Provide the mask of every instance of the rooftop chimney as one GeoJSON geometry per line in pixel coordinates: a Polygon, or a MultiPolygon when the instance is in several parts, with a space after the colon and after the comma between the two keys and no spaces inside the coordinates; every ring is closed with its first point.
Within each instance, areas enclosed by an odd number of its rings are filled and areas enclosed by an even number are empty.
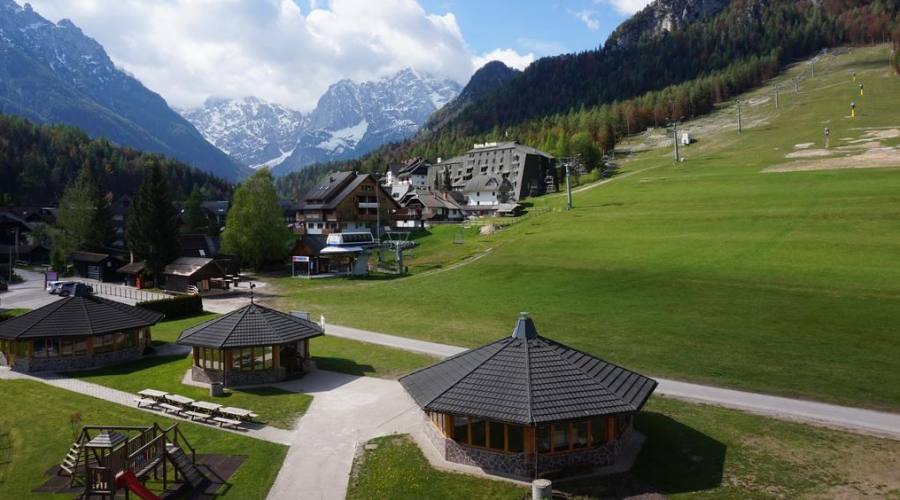
{"type": "Polygon", "coordinates": [[[536,338],[538,335],[535,325],[528,312],[521,312],[518,319],[511,337],[526,340],[530,340],[536,338]]]}

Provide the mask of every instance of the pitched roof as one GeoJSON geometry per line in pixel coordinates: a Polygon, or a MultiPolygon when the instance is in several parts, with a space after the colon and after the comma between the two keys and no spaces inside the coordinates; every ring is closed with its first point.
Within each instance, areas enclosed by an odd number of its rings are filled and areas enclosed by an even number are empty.
{"type": "Polygon", "coordinates": [[[103,253],[98,253],[82,251],[72,251],[69,256],[72,261],[76,261],[92,263],[99,263],[113,256],[103,253]]]}
{"type": "Polygon", "coordinates": [[[284,344],[323,335],[323,331],[319,325],[310,321],[253,303],[182,332],[177,342],[180,344],[216,348],[215,349],[284,344]]]}
{"type": "Polygon", "coordinates": [[[145,261],[140,261],[127,264],[117,269],[117,272],[121,274],[139,274],[145,271],[146,267],[145,261]]]}
{"type": "Polygon", "coordinates": [[[493,420],[525,425],[634,412],[642,407],[657,385],[655,380],[540,336],[531,318],[524,314],[518,320],[512,335],[481,347],[454,356],[401,378],[400,382],[423,409],[443,413],[483,417],[493,420]]]}
{"type": "Polygon", "coordinates": [[[182,276],[191,276],[207,266],[214,265],[217,272],[222,272],[220,266],[212,258],[188,257],[180,257],[164,267],[163,274],[182,276]]]}
{"type": "Polygon", "coordinates": [[[72,337],[93,336],[151,326],[160,321],[165,315],[153,311],[92,296],[76,296],[58,300],[47,305],[6,321],[0,324],[0,338],[15,339],[50,337],[72,337]]]}
{"type": "MultiPolygon", "coordinates": [[[[306,193],[298,206],[298,210],[331,210],[335,208],[361,184],[371,175],[345,171],[331,174],[315,187],[306,193]]],[[[388,191],[376,181],[375,183],[376,189],[380,189],[382,198],[397,206],[396,202],[388,191]]]]}

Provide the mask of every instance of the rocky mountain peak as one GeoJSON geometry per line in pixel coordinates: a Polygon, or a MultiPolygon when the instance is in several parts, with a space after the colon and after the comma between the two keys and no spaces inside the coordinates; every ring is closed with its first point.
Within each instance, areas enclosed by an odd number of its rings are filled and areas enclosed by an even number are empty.
{"type": "Polygon", "coordinates": [[[611,34],[606,43],[606,47],[615,48],[626,48],[634,45],[643,37],[657,37],[669,32],[683,29],[692,23],[708,19],[714,16],[723,10],[730,4],[730,0],[654,0],[643,9],[621,25],[611,34]]]}

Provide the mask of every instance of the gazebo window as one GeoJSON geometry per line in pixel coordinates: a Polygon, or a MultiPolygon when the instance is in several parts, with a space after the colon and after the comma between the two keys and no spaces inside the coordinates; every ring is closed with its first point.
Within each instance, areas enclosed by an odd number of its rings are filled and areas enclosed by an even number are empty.
{"type": "Polygon", "coordinates": [[[589,438],[589,422],[584,421],[571,424],[572,436],[572,449],[580,449],[588,446],[589,438]]]}
{"type": "Polygon", "coordinates": [[[490,422],[489,427],[490,442],[488,447],[495,449],[505,450],[506,446],[505,442],[506,438],[505,433],[505,424],[494,422],[490,422]]]}
{"type": "Polygon", "coordinates": [[[516,453],[520,453],[524,451],[524,428],[516,425],[507,425],[507,451],[516,453]]]}
{"type": "Polygon", "coordinates": [[[469,444],[469,426],[468,417],[457,416],[453,420],[453,439],[458,442],[465,444],[469,444]]]}
{"type": "Polygon", "coordinates": [[[471,423],[470,432],[471,440],[470,444],[473,446],[482,447],[487,447],[487,424],[485,420],[478,418],[472,418],[471,423]]]}
{"type": "Polygon", "coordinates": [[[232,354],[232,369],[239,371],[261,371],[270,369],[274,366],[273,361],[273,350],[272,346],[262,346],[258,347],[236,348],[231,350],[232,354]]]}
{"type": "Polygon", "coordinates": [[[198,366],[206,369],[217,370],[221,371],[223,362],[222,357],[222,351],[216,349],[206,348],[200,348],[198,366]]]}

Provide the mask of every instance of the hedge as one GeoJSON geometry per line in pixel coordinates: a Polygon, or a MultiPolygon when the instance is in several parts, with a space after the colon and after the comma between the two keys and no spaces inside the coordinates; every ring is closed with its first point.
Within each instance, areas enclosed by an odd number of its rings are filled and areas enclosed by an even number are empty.
{"type": "Polygon", "coordinates": [[[203,307],[201,295],[182,295],[171,298],[140,302],[136,306],[165,314],[166,319],[179,319],[197,315],[203,313],[203,307]]]}

